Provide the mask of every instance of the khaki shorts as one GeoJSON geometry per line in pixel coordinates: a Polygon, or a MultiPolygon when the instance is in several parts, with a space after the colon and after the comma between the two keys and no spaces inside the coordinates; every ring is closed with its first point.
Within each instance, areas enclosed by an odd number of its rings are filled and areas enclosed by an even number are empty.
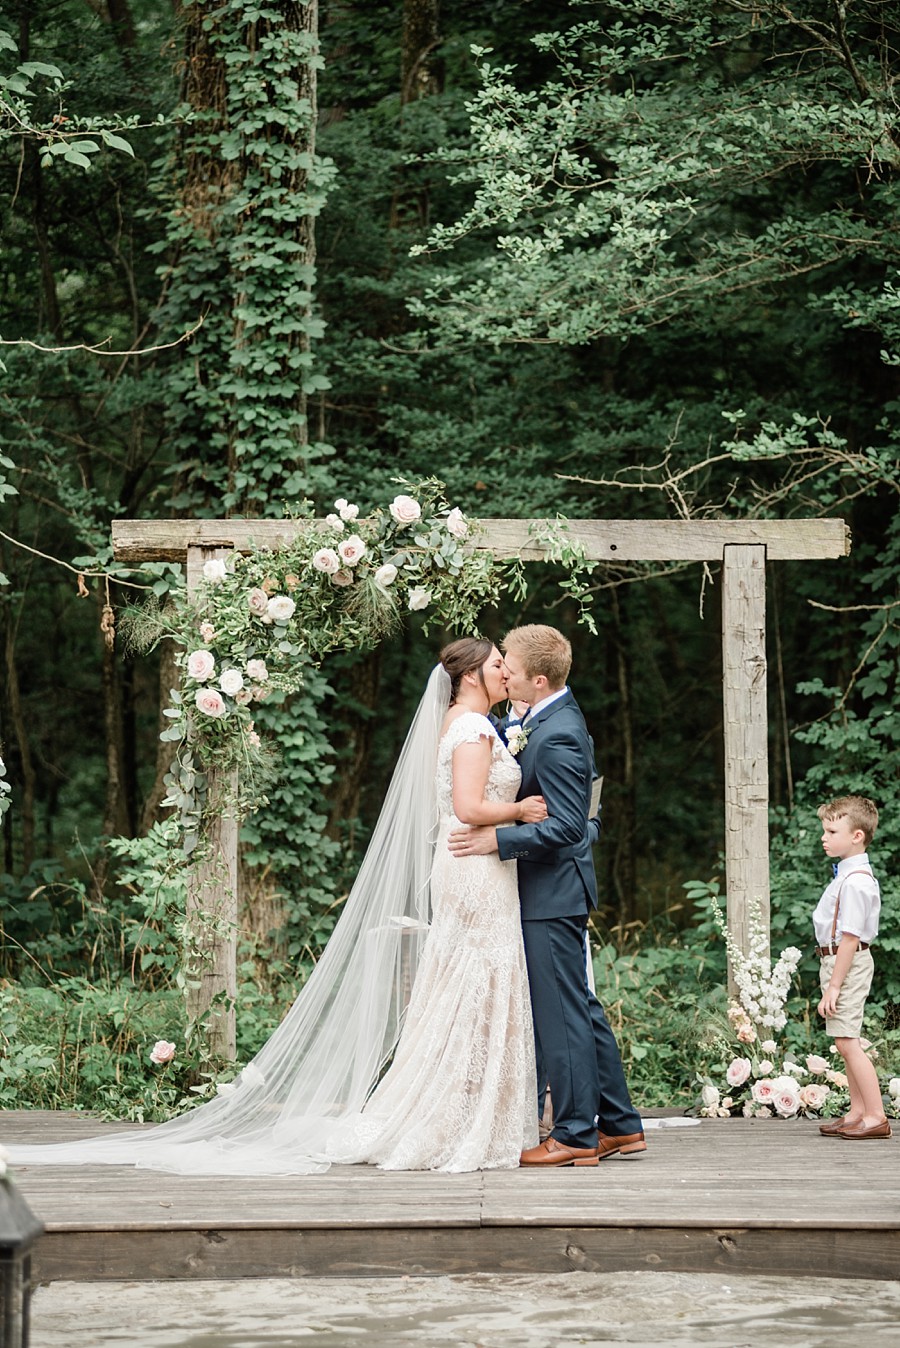
{"type": "MultiPolygon", "coordinates": [[[[827,1035],[833,1037],[857,1038],[861,1036],[866,999],[871,986],[874,972],[874,964],[871,949],[856,951],[847,974],[841,987],[834,1016],[827,1018],[825,1026],[827,1035]]],[[[823,993],[829,984],[834,967],[836,955],[821,957],[820,968],[820,985],[823,993]]]]}

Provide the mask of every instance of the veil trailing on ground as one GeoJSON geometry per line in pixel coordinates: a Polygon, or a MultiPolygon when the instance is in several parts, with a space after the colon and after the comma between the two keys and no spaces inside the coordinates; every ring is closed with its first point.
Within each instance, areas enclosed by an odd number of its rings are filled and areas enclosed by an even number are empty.
{"type": "Polygon", "coordinates": [[[435,778],[438,741],[450,694],[450,678],[440,664],[432,672],[402,750],[361,868],[322,956],[281,1025],[225,1093],[182,1116],[142,1132],[135,1131],[58,1144],[8,1148],[13,1165],[120,1164],[187,1174],[305,1174],[327,1170],[325,1143],[336,1120],[360,1111],[396,1044],[430,919],[429,885],[438,819],[435,778]]]}

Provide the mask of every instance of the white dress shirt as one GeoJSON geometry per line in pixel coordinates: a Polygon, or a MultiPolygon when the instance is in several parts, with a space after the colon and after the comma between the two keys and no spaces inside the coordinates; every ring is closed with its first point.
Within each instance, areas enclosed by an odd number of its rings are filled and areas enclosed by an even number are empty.
{"type": "Polygon", "coordinates": [[[839,941],[844,932],[858,937],[860,941],[871,944],[877,939],[880,908],[880,888],[871,870],[867,854],[856,855],[839,861],[837,873],[823,893],[813,913],[816,944],[823,947],[839,941]],[[836,931],[832,938],[832,926],[838,897],[840,897],[836,931]]]}

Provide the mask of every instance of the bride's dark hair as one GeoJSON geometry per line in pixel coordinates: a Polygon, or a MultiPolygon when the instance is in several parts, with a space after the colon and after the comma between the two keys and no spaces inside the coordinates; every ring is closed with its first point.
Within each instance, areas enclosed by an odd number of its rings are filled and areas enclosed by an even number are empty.
{"type": "Polygon", "coordinates": [[[483,667],[494,648],[494,643],[486,638],[461,638],[447,645],[440,653],[439,661],[451,679],[450,706],[455,703],[462,677],[466,674],[477,670],[482,686],[484,685],[483,667]]]}

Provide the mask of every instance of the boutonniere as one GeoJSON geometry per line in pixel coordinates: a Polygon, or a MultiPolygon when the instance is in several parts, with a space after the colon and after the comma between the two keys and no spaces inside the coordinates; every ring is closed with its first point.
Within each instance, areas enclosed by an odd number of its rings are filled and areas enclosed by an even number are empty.
{"type": "Polygon", "coordinates": [[[506,744],[509,751],[515,758],[524,748],[531,730],[531,726],[525,726],[520,723],[508,727],[506,731],[506,744]]]}

